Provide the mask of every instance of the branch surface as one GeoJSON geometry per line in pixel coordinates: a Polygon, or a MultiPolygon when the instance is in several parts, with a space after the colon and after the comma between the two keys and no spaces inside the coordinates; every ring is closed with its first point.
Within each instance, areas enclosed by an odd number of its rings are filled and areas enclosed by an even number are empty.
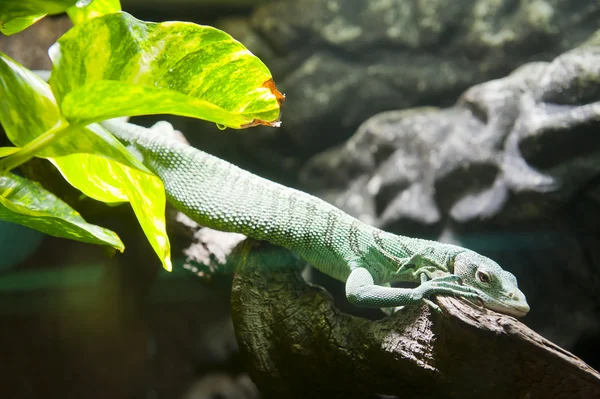
{"type": "Polygon", "coordinates": [[[266,396],[294,398],[335,396],[367,398],[379,394],[395,395],[404,398],[592,398],[600,398],[600,374],[575,356],[542,337],[514,318],[477,307],[465,301],[447,297],[437,298],[443,313],[432,312],[428,306],[406,308],[390,317],[377,321],[371,321],[342,313],[335,308],[332,298],[324,289],[306,283],[300,275],[297,260],[288,252],[269,245],[246,240],[243,246],[232,290],[232,315],[238,341],[253,380],[266,396]]]}

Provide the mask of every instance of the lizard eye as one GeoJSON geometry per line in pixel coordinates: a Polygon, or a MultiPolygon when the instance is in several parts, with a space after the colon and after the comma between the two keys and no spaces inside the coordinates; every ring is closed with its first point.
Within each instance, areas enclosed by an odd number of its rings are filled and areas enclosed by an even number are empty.
{"type": "Polygon", "coordinates": [[[477,271],[476,276],[479,281],[485,284],[489,284],[490,282],[490,277],[488,273],[481,271],[477,271]]]}

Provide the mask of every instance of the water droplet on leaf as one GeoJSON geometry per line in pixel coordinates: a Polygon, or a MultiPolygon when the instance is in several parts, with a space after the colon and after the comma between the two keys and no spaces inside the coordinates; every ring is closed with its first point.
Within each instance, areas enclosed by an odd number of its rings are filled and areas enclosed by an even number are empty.
{"type": "Polygon", "coordinates": [[[218,123],[216,125],[219,130],[225,130],[226,128],[226,126],[218,123]]]}
{"type": "Polygon", "coordinates": [[[93,0],[80,0],[76,2],[75,6],[79,8],[83,8],[89,5],[93,0]]]}

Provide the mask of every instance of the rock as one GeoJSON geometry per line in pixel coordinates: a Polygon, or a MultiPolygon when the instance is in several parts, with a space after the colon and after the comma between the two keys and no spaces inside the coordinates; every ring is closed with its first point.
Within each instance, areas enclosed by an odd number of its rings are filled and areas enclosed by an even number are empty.
{"type": "Polygon", "coordinates": [[[460,223],[484,221],[489,225],[542,217],[563,205],[580,189],[600,172],[600,137],[592,133],[600,126],[600,102],[589,101],[600,96],[600,70],[600,47],[591,46],[575,49],[560,56],[550,63],[534,63],[521,67],[505,78],[478,85],[465,92],[454,107],[445,109],[417,109],[409,111],[391,111],[377,115],[366,121],[346,144],[315,156],[302,171],[303,181],[317,190],[334,186],[340,196],[328,191],[327,197],[343,198],[354,181],[368,179],[366,193],[377,206],[357,207],[358,202],[344,203],[337,199],[336,204],[353,214],[374,219],[381,227],[402,231],[402,223],[409,221],[428,224],[439,222],[446,217],[460,223]],[[527,209],[531,197],[550,197],[554,201],[519,215],[514,215],[514,209],[527,209]],[[418,196],[426,208],[405,207],[411,201],[399,199],[418,196]],[[578,71],[580,77],[574,76],[573,70],[578,71]],[[424,216],[423,209],[430,209],[424,216]]]}
{"type": "MultiPolygon", "coordinates": [[[[291,157],[306,157],[347,139],[365,119],[379,112],[425,105],[451,105],[459,94],[472,85],[503,76],[526,62],[550,60],[559,54],[578,45],[597,29],[597,21],[600,14],[600,3],[594,0],[571,2],[555,0],[518,1],[468,0],[450,2],[446,0],[286,0],[271,2],[258,7],[249,20],[225,21],[219,25],[245,44],[266,63],[272,71],[279,89],[287,94],[282,127],[277,133],[289,137],[291,157]]],[[[262,129],[240,138],[253,148],[264,146],[278,147],[282,140],[262,129]]],[[[254,160],[265,166],[265,158],[259,156],[254,160]]]]}
{"type": "Polygon", "coordinates": [[[301,173],[302,181],[324,198],[363,220],[394,232],[461,244],[490,256],[516,274],[533,310],[528,319],[537,330],[568,348],[575,346],[583,336],[599,336],[600,326],[596,310],[600,304],[596,293],[600,284],[600,256],[597,249],[600,238],[600,189],[600,66],[600,34],[588,42],[549,61],[525,64],[506,77],[475,86],[465,92],[454,106],[446,109],[417,109],[385,112],[368,119],[346,143],[312,158],[301,173]]]}

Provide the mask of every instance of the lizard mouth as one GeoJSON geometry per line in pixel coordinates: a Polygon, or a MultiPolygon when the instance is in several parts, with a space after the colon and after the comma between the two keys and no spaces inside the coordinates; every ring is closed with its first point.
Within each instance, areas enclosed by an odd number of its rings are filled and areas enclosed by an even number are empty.
{"type": "Polygon", "coordinates": [[[516,298],[508,296],[502,296],[501,300],[493,298],[484,298],[483,301],[485,307],[492,310],[509,315],[509,316],[522,317],[529,313],[530,308],[525,299],[525,295],[522,294],[516,298]]]}
{"type": "Polygon", "coordinates": [[[515,304],[511,306],[506,304],[500,305],[493,304],[488,304],[487,307],[498,312],[512,316],[519,317],[523,317],[529,312],[530,308],[528,304],[524,303],[525,304],[515,304]]]}
{"type": "Polygon", "coordinates": [[[508,315],[518,317],[523,317],[530,311],[530,307],[527,302],[524,295],[519,291],[518,293],[514,293],[511,295],[503,295],[499,298],[495,298],[488,295],[481,295],[481,298],[485,307],[492,310],[508,315]]]}

